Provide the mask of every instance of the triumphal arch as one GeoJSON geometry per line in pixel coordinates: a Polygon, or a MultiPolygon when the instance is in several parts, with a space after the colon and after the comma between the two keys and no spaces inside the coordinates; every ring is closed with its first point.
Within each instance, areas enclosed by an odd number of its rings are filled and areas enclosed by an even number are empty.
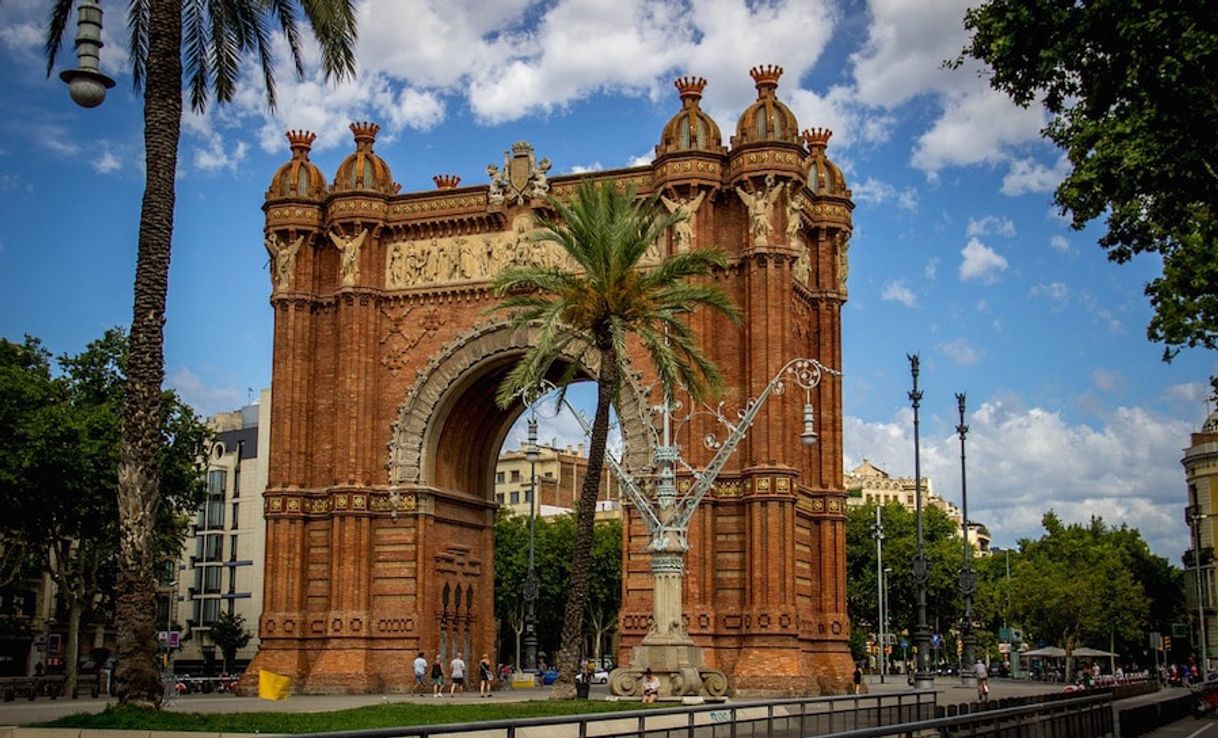
{"type": "MultiPolygon", "coordinates": [[[[827,158],[828,129],[803,130],[776,94],[781,68],[753,68],[758,98],[742,114],[726,146],[716,122],[699,107],[705,79],[679,78],[680,108],[660,134],[653,163],[587,175],[550,176],[551,163],[527,143],[515,143],[487,170],[488,180],[463,187],[456,176],[436,175],[435,190],[403,193],[374,147],[378,125],[353,123],[355,147],[330,181],[309,159],[312,133],[288,132],[293,157],[277,171],[266,195],[266,245],[271,257],[274,336],[272,420],[265,513],[267,523],[265,604],[259,625],[262,646],[248,673],[266,669],[293,677],[295,690],[314,693],[406,690],[415,653],[496,657],[493,603],[493,480],[497,451],[523,406],[499,410],[493,402],[496,385],[532,340],[529,330],[511,331],[494,311],[489,281],[505,264],[565,264],[556,247],[527,239],[549,196],[566,198],[584,176],[632,186],[689,215],[646,256],[652,265],[681,250],[712,244],[729,252],[731,264],[714,278],[745,312],[740,330],[713,316],[696,314],[690,319],[731,387],[728,405],[744,406],[789,359],[805,355],[839,370],[852,204],[840,170],[827,158]]],[[[850,674],[844,557],[845,541],[840,379],[830,378],[813,391],[819,444],[800,445],[802,395],[771,399],[690,523],[682,626],[734,692],[841,692],[850,674]]],[[[623,660],[649,631],[652,587],[644,527],[634,516],[626,528],[621,639],[623,660]]],[[[620,405],[628,468],[641,473],[651,464],[645,391],[651,381],[645,362],[636,361],[620,405]]],[[[678,438],[688,459],[703,464],[711,454],[704,441],[710,427],[695,419],[678,438]]]]}

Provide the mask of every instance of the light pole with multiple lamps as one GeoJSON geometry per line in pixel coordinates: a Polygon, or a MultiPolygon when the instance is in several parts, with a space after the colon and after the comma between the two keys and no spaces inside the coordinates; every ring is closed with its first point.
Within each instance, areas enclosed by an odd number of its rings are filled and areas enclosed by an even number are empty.
{"type": "Polygon", "coordinates": [[[959,584],[964,602],[964,609],[961,624],[962,658],[961,679],[965,686],[976,685],[976,674],[973,670],[975,647],[975,636],[973,628],[972,598],[976,590],[976,579],[971,567],[971,543],[969,539],[969,526],[967,497],[965,441],[969,428],[965,421],[966,395],[962,392],[955,395],[958,404],[959,420],[956,430],[960,440],[962,517],[963,561],[959,584]]]}
{"type": "Polygon", "coordinates": [[[1205,593],[1203,587],[1200,536],[1201,523],[1207,516],[1200,512],[1199,498],[1192,501],[1198,503],[1189,507],[1186,512],[1193,539],[1193,570],[1194,568],[1197,607],[1199,652],[1198,660],[1200,662],[1204,680],[1209,670],[1209,660],[1207,630],[1204,610],[1205,600],[1205,593]]]}
{"type": "MultiPolygon", "coordinates": [[[[610,690],[616,695],[640,695],[644,671],[649,669],[661,680],[661,694],[683,697],[705,694],[717,698],[727,694],[727,677],[722,671],[705,667],[701,649],[693,642],[683,623],[683,587],[690,520],[770,396],[784,394],[789,382],[804,390],[802,442],[806,447],[817,443],[811,394],[825,374],[841,375],[813,358],[798,358],[785,363],[757,396],[748,400],[733,423],[721,406],[690,411],[687,415],[674,419],[673,412],[681,406],[666,395],[661,405],[649,409],[660,416],[660,430],[657,435],[653,423],[643,423],[653,432],[654,495],[644,491],[641,481],[630,475],[610,453],[603,459],[641,517],[650,540],[646,549],[651,557],[651,571],[654,579],[652,624],[639,646],[634,647],[630,667],[615,669],[610,677],[610,690]],[[681,450],[673,436],[696,415],[708,415],[724,427],[727,436],[721,441],[710,432],[702,438],[705,445],[716,452],[703,471],[696,469],[681,457],[681,450]],[[693,483],[678,492],[676,481],[676,466],[693,478],[693,483]]],[[[582,414],[567,402],[566,406],[587,434],[592,426],[582,414]]],[[[557,387],[545,381],[535,391],[538,398],[557,387]]]]}
{"type": "Polygon", "coordinates": [[[539,592],[539,585],[535,568],[535,533],[537,512],[536,463],[540,456],[537,441],[537,418],[531,406],[531,414],[528,420],[528,433],[524,456],[530,465],[530,510],[527,571],[523,593],[525,601],[524,633],[523,642],[524,648],[523,669],[534,674],[537,670],[536,602],[539,592]]]}
{"type": "Polygon", "coordinates": [[[884,602],[885,590],[884,573],[882,553],[884,536],[881,506],[877,504],[875,512],[875,522],[873,526],[873,536],[876,542],[877,570],[877,632],[877,649],[881,684],[886,676],[886,667],[884,655],[885,639],[884,602]]]}
{"type": "Polygon", "coordinates": [[[98,106],[103,102],[107,90],[115,86],[115,81],[99,70],[99,58],[100,50],[103,45],[101,38],[103,10],[96,0],[80,0],[78,7],[78,25],[75,45],[79,68],[61,71],[60,77],[69,87],[69,92],[72,100],[82,107],[91,108],[98,106]]]}
{"type": "Polygon", "coordinates": [[[929,573],[924,551],[923,524],[923,501],[920,462],[919,411],[922,393],[918,388],[920,358],[918,354],[910,354],[906,356],[911,364],[912,388],[908,394],[913,410],[915,489],[916,551],[913,563],[913,577],[917,592],[917,621],[913,633],[916,652],[916,667],[914,677],[914,686],[919,689],[933,688],[934,676],[929,666],[930,631],[927,621],[927,588],[929,573]]]}

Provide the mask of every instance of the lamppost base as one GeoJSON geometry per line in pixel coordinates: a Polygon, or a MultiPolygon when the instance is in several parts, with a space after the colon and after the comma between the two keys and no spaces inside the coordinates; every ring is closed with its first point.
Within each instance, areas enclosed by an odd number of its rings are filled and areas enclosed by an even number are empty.
{"type": "Polygon", "coordinates": [[[971,671],[962,671],[961,676],[961,680],[962,686],[975,688],[977,681],[976,674],[971,671]]]}
{"type": "Polygon", "coordinates": [[[696,696],[718,698],[726,696],[728,685],[726,675],[721,671],[705,667],[701,648],[695,645],[688,637],[672,636],[661,637],[647,636],[642,644],[633,648],[629,666],[616,669],[610,674],[609,683],[611,693],[616,696],[641,696],[643,675],[648,668],[660,682],[659,697],[680,698],[696,696]]]}
{"type": "Polygon", "coordinates": [[[934,675],[926,673],[919,673],[914,675],[914,687],[917,689],[933,689],[935,685],[934,675]]]}

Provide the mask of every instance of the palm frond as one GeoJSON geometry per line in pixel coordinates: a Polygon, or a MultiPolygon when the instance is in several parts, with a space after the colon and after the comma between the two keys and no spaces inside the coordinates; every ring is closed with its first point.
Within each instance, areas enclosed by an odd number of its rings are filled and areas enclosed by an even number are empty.
{"type": "Polygon", "coordinates": [[[290,0],[267,0],[271,12],[276,18],[288,42],[296,76],[301,79],[304,75],[304,65],[300,48],[301,43],[295,10],[295,3],[290,0]]]}
{"type": "Polygon", "coordinates": [[[187,78],[192,110],[201,111],[206,107],[209,89],[209,49],[207,29],[205,0],[184,0],[183,15],[184,72],[187,78]]]}
{"type": "Polygon", "coordinates": [[[46,75],[50,77],[54,67],[58,51],[61,47],[63,34],[71,14],[73,0],[55,0],[51,7],[51,12],[44,44],[44,51],[47,61],[46,75]]]}
{"type": "Polygon", "coordinates": [[[341,80],[354,76],[356,69],[354,51],[357,35],[354,0],[302,0],[302,7],[321,48],[326,80],[341,80]]]}
{"type": "Polygon", "coordinates": [[[132,65],[133,88],[137,91],[141,90],[146,71],[146,67],[148,54],[149,0],[130,0],[128,8],[128,24],[130,35],[128,48],[130,61],[132,65]]]}

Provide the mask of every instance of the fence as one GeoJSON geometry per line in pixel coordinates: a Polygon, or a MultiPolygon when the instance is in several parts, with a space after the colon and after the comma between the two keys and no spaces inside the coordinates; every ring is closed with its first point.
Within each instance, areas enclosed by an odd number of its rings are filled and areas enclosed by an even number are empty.
{"type": "Polygon", "coordinates": [[[477,736],[481,738],[639,738],[793,738],[928,719],[934,716],[936,693],[932,690],[919,690],[893,694],[791,699],[757,702],[663,708],[608,713],[442,725],[307,734],[304,738],[430,738],[434,736],[477,736]]]}
{"type": "Polygon", "coordinates": [[[1099,694],[1049,701],[1016,707],[985,709],[921,721],[827,734],[822,738],[911,738],[923,736],[938,736],[942,738],[1102,738],[1115,737],[1111,695],[1099,694]]]}

